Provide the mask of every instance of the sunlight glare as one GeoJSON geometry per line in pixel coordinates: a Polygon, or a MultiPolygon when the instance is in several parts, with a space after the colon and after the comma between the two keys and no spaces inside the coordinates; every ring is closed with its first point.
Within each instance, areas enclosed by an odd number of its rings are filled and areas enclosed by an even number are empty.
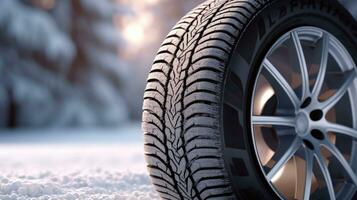
{"type": "Polygon", "coordinates": [[[151,41],[155,38],[154,30],[152,28],[155,20],[152,12],[149,11],[147,6],[151,6],[158,3],[160,1],[158,0],[147,0],[142,3],[138,5],[133,5],[134,10],[137,15],[129,17],[123,19],[122,30],[123,35],[124,39],[128,42],[129,45],[137,46],[141,46],[143,43],[147,43],[151,41]]]}
{"type": "Polygon", "coordinates": [[[133,23],[128,23],[125,27],[123,33],[123,35],[127,41],[131,44],[137,45],[141,43],[144,39],[144,31],[143,27],[139,24],[133,23]]]}

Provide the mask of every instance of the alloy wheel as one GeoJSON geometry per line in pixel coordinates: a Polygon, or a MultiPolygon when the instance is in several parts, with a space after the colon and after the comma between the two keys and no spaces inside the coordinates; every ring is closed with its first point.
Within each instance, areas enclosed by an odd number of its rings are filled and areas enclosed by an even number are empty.
{"type": "Polygon", "coordinates": [[[351,199],[357,188],[357,115],[357,91],[356,66],[347,50],[338,39],[328,32],[317,27],[299,27],[288,32],[279,38],[266,55],[262,62],[254,87],[251,110],[251,131],[256,154],[262,171],[266,179],[275,192],[283,199],[314,199],[318,197],[325,199],[351,199]]]}

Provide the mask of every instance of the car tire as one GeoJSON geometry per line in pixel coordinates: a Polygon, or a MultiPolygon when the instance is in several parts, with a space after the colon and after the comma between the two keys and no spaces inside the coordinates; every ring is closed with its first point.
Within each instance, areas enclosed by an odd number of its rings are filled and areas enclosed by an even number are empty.
{"type": "MultiPolygon", "coordinates": [[[[357,29],[356,22],[336,0],[317,0],[313,1],[283,0],[209,0],[193,10],[180,20],[166,38],[159,50],[149,75],[144,95],[142,126],[145,140],[145,153],[148,169],[154,185],[162,199],[178,200],[191,199],[195,200],[214,199],[290,199],[273,186],[267,179],[255,147],[251,118],[254,90],[264,58],[277,40],[286,33],[300,27],[314,27],[332,34],[348,51],[352,61],[357,64],[357,29]]],[[[340,199],[352,199],[356,192],[357,185],[345,190],[340,199]]],[[[303,143],[304,148],[309,143],[303,143]]]]}

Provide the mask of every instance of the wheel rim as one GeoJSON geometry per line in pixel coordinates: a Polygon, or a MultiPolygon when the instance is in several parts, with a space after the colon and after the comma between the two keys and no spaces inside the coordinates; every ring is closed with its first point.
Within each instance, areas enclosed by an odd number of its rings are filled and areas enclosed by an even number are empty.
{"type": "Polygon", "coordinates": [[[357,187],[357,128],[357,104],[357,92],[356,65],[345,47],[331,33],[315,27],[300,27],[288,32],[278,39],[268,52],[261,65],[254,87],[251,110],[251,131],[256,154],[262,171],[266,179],[275,192],[283,199],[314,199],[318,197],[324,199],[351,199],[357,187]]]}

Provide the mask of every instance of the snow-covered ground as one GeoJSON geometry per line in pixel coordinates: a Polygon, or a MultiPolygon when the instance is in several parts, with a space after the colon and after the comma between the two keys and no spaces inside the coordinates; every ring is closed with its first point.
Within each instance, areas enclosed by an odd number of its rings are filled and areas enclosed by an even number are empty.
{"type": "Polygon", "coordinates": [[[146,170],[143,155],[142,137],[139,124],[135,123],[116,130],[42,130],[2,132],[0,136],[0,200],[26,200],[31,199],[48,200],[72,200],[81,199],[85,200],[136,199],[159,199],[152,186],[146,170]]]}

